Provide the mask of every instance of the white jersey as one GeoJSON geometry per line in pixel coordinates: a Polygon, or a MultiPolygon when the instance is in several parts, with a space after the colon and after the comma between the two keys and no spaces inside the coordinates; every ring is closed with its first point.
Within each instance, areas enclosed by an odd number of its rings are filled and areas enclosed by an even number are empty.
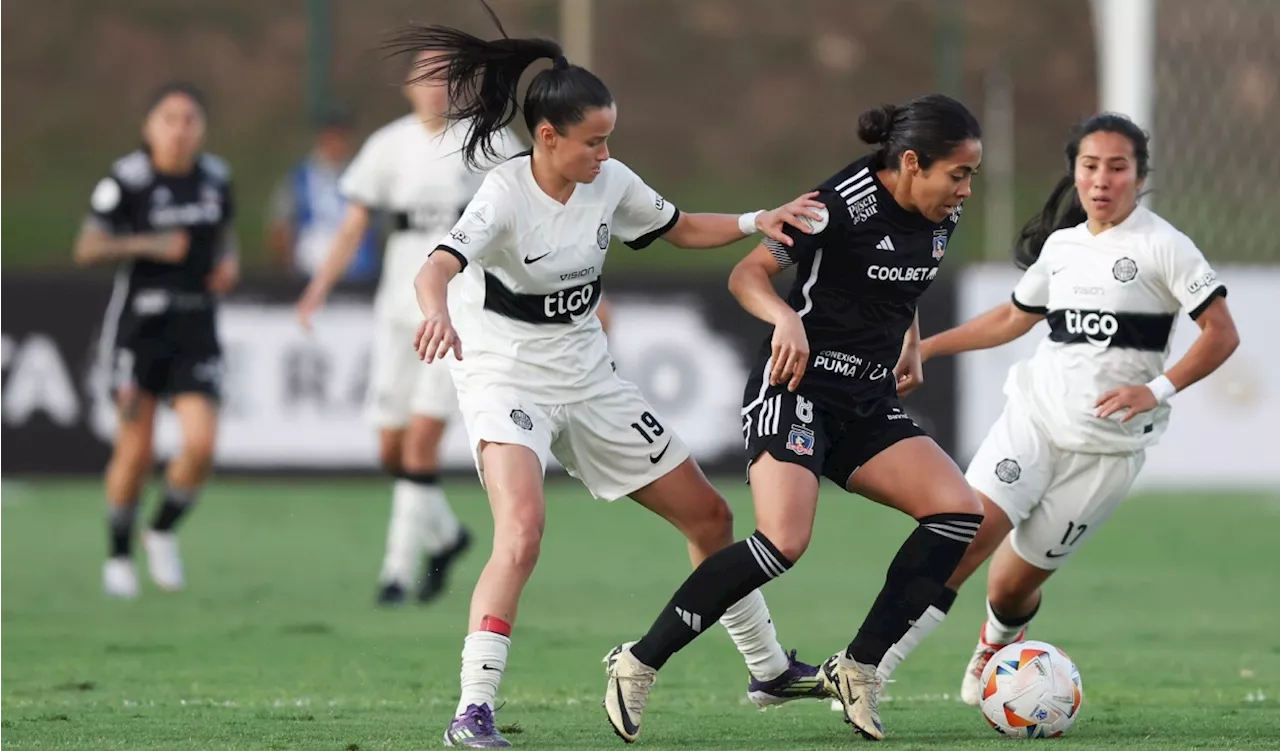
{"type": "Polygon", "coordinates": [[[464,360],[449,358],[459,389],[514,388],[541,404],[567,404],[595,397],[615,383],[606,339],[594,311],[601,296],[601,274],[611,235],[638,249],[646,246],[674,225],[680,213],[619,160],[606,160],[594,182],[578,184],[565,205],[551,198],[534,182],[530,156],[524,153],[492,170],[456,225],[441,242],[440,249],[454,254],[465,268],[449,289],[450,316],[461,340],[464,360]]]}
{"type": "Polygon", "coordinates": [[[1123,424],[1124,410],[1106,419],[1095,418],[1095,403],[1101,395],[1120,386],[1145,384],[1163,372],[1178,309],[1186,310],[1194,320],[1226,289],[1194,243],[1162,218],[1140,205],[1124,222],[1095,236],[1083,224],[1051,234],[1038,259],[1027,271],[1013,292],[1013,301],[1020,309],[1046,315],[1051,332],[1032,357],[1012,367],[1004,390],[1011,400],[1019,400],[1058,448],[1085,453],[1127,453],[1153,445],[1167,426],[1170,408],[1166,403],[1123,424]]]}
{"type": "MultiPolygon", "coordinates": [[[[462,210],[481,183],[482,177],[466,165],[461,152],[468,127],[466,122],[453,123],[440,134],[430,134],[416,115],[409,114],[372,133],[341,178],[341,192],[346,199],[391,215],[392,227],[386,245],[380,281],[375,300],[375,314],[382,319],[416,324],[421,318],[413,288],[413,280],[431,250],[459,217],[462,210]]],[[[495,148],[502,156],[516,153],[519,143],[507,133],[495,148]]]]}

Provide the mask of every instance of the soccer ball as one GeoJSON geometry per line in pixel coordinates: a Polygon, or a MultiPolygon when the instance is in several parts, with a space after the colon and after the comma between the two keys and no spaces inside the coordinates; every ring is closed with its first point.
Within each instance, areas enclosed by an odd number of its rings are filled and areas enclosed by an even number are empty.
{"type": "Polygon", "coordinates": [[[1056,737],[1066,732],[1076,720],[1083,697],[1082,684],[1078,669],[1065,652],[1045,642],[1027,641],[1005,646],[992,657],[984,669],[980,682],[982,689],[981,710],[988,721],[999,733],[1012,738],[1056,737]]]}

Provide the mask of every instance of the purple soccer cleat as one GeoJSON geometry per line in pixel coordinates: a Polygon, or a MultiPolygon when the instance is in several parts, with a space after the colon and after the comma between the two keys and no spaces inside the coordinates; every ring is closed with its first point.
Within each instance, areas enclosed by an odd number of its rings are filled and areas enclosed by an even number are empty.
{"type": "Polygon", "coordinates": [[[487,704],[479,705],[469,705],[463,715],[454,718],[445,732],[443,739],[445,746],[467,748],[511,748],[511,743],[501,736],[495,728],[493,712],[487,704]]]}
{"type": "Polygon", "coordinates": [[[792,650],[788,655],[788,668],[780,675],[768,681],[761,681],[751,677],[748,688],[748,699],[760,710],[798,699],[822,699],[830,697],[819,677],[819,668],[796,660],[796,650],[792,650]]]}

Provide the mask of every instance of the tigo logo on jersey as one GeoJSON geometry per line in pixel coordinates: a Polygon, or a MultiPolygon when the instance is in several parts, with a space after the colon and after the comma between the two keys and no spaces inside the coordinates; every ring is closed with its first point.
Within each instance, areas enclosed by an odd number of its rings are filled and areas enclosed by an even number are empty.
{"type": "Polygon", "coordinates": [[[450,237],[461,244],[469,244],[470,240],[468,235],[462,229],[455,229],[450,232],[450,237]]]}
{"type": "Polygon", "coordinates": [[[589,283],[583,285],[547,295],[544,299],[544,314],[547,319],[563,319],[567,316],[571,320],[576,318],[579,314],[589,311],[595,295],[595,288],[593,284],[589,283]]]}
{"type": "Polygon", "coordinates": [[[812,456],[814,453],[815,441],[815,435],[813,431],[807,428],[793,424],[790,429],[786,445],[787,449],[798,455],[805,456],[812,456]]]}
{"type": "Polygon", "coordinates": [[[936,260],[941,260],[945,254],[947,243],[947,234],[946,230],[935,230],[932,242],[932,257],[936,260]]]}
{"type": "Polygon", "coordinates": [[[1091,311],[1067,310],[1065,314],[1065,326],[1068,334],[1077,335],[1084,335],[1089,343],[1102,348],[1108,347],[1118,330],[1118,320],[1112,313],[1091,311]]]}

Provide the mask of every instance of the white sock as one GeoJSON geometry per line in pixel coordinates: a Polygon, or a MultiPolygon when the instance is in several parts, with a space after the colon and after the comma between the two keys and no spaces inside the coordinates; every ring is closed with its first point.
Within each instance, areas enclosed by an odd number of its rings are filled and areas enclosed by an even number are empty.
{"type": "Polygon", "coordinates": [[[460,675],[461,693],[455,716],[462,716],[469,705],[488,705],[492,710],[495,706],[498,689],[504,672],[510,645],[510,638],[490,631],[476,631],[466,636],[462,653],[462,666],[460,675]]]}
{"type": "Polygon", "coordinates": [[[447,500],[445,493],[438,485],[415,485],[415,492],[419,495],[422,512],[420,520],[422,545],[427,554],[434,555],[444,551],[457,542],[461,527],[460,523],[447,500]]]}
{"type": "Polygon", "coordinates": [[[887,679],[901,662],[930,634],[941,624],[946,617],[946,613],[931,604],[921,616],[916,619],[903,637],[888,650],[877,667],[877,674],[883,679],[887,679]]]}
{"type": "Polygon", "coordinates": [[[778,641],[775,628],[763,596],[759,590],[755,590],[729,608],[719,621],[727,630],[739,652],[744,658],[751,675],[758,680],[767,681],[780,676],[789,666],[787,655],[778,641]]]}
{"type": "Polygon", "coordinates": [[[986,643],[992,645],[1006,645],[1012,643],[1021,632],[1029,626],[1029,622],[1020,625],[1012,626],[1002,623],[996,615],[988,600],[987,605],[988,619],[983,631],[983,638],[986,643]]]}
{"type": "Polygon", "coordinates": [[[396,582],[407,588],[412,586],[415,580],[423,543],[421,531],[423,526],[422,520],[426,515],[426,507],[416,484],[405,480],[396,480],[393,486],[393,505],[387,533],[385,554],[380,578],[383,583],[396,582]]]}

